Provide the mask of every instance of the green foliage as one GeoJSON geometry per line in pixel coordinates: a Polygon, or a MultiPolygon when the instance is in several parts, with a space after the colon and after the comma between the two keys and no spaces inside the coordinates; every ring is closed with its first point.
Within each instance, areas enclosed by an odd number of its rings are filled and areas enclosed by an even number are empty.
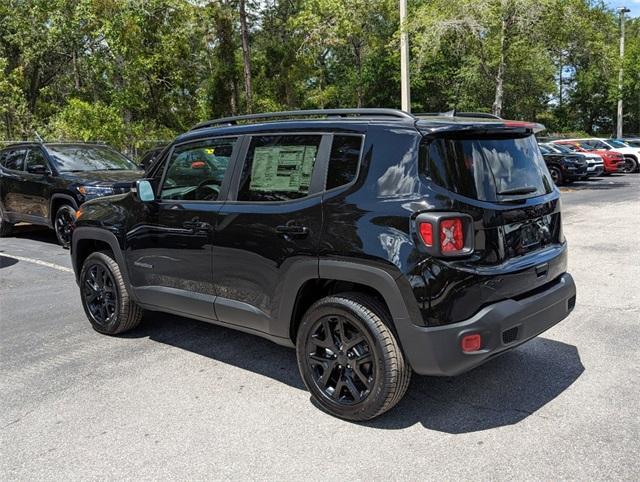
{"type": "MultiPolygon", "coordinates": [[[[104,140],[120,148],[133,150],[145,140],[169,139],[205,118],[241,113],[247,108],[238,0],[5,0],[0,6],[0,139],[32,138],[34,130],[55,137],[104,140]]],[[[412,50],[412,107],[414,111],[476,110],[489,112],[499,107],[504,116],[539,120],[552,130],[611,133],[616,123],[619,17],[601,3],[588,0],[410,0],[410,21],[407,26],[412,50]]],[[[304,108],[399,106],[399,25],[397,0],[247,0],[254,112],[304,108]]],[[[623,92],[626,131],[640,131],[640,20],[628,20],[623,92]]]]}

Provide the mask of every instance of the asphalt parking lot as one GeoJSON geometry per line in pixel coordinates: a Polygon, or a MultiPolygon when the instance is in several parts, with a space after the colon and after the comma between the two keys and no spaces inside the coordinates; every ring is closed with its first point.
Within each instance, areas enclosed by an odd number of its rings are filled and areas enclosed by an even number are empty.
{"type": "Polygon", "coordinates": [[[640,260],[640,175],[619,175],[578,183],[563,189],[564,229],[570,244],[570,267],[579,291],[574,314],[542,336],[458,378],[415,377],[404,400],[395,409],[375,421],[356,425],[327,416],[311,403],[297,371],[294,352],[256,337],[175,316],[148,313],[142,326],[123,337],[105,337],[92,331],[82,310],[67,251],[60,249],[49,231],[21,225],[16,236],[0,240],[1,411],[0,415],[2,480],[129,479],[421,479],[637,479],[640,468],[640,260]]]}

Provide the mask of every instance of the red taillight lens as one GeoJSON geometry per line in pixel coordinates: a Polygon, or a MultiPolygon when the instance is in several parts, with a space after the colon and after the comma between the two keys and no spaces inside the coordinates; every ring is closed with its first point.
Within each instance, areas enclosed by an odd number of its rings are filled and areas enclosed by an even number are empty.
{"type": "Polygon", "coordinates": [[[449,253],[463,250],[464,246],[464,239],[463,224],[461,218],[449,218],[441,221],[440,226],[440,237],[441,253],[449,253]]]}
{"type": "Polygon", "coordinates": [[[461,345],[463,352],[474,352],[480,350],[482,343],[481,334],[472,334],[470,335],[465,335],[461,340],[461,345]]]}
{"type": "Polygon", "coordinates": [[[422,222],[419,226],[419,231],[421,238],[425,245],[429,247],[433,246],[433,227],[431,223],[426,222],[422,222]]]}

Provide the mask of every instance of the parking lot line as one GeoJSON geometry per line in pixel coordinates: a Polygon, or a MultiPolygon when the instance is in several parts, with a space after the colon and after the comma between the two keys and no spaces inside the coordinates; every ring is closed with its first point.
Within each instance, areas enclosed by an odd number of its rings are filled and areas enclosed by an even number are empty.
{"type": "Polygon", "coordinates": [[[17,260],[31,263],[51,268],[61,271],[66,272],[72,272],[74,271],[70,268],[40,260],[36,259],[30,258],[9,254],[4,252],[0,252],[0,256],[3,256],[17,260]]]}

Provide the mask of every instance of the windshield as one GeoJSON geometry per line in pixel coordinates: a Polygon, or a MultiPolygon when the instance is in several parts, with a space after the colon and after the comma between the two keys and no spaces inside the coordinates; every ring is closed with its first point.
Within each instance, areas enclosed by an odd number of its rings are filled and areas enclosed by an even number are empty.
{"type": "Polygon", "coordinates": [[[551,146],[550,147],[558,152],[565,153],[570,153],[574,152],[568,147],[564,145],[559,144],[555,144],[551,146]]]}
{"type": "Polygon", "coordinates": [[[551,148],[541,144],[540,143],[539,147],[542,153],[545,154],[549,154],[552,152],[551,148]]]}
{"type": "Polygon", "coordinates": [[[610,139],[606,142],[614,148],[624,148],[628,147],[624,142],[617,140],[610,139]]]}
{"type": "Polygon", "coordinates": [[[79,145],[48,145],[47,148],[58,170],[62,172],[94,171],[103,170],[133,170],[137,169],[136,165],[119,152],[105,146],[79,145]]]}
{"type": "Polygon", "coordinates": [[[534,136],[516,138],[510,137],[447,138],[434,139],[424,144],[421,153],[422,169],[434,182],[447,189],[467,197],[488,201],[499,201],[512,196],[523,197],[533,197],[552,192],[552,182],[534,136]]]}

